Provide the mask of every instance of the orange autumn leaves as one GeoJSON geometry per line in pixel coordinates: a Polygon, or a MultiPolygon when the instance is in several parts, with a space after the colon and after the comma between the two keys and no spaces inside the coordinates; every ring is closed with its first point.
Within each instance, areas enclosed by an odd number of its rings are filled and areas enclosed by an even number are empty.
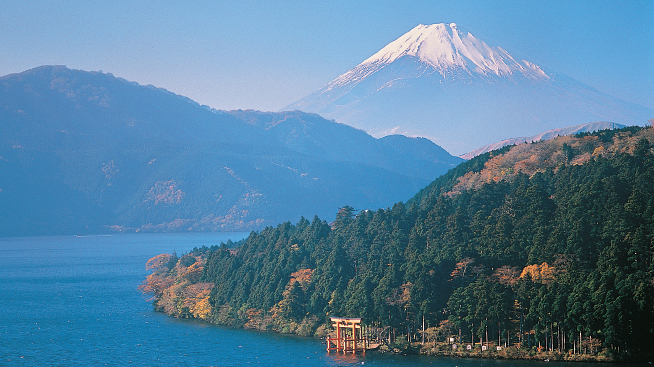
{"type": "Polygon", "coordinates": [[[144,292],[153,294],[155,308],[175,317],[194,318],[210,320],[212,316],[212,311],[209,301],[209,295],[215,284],[211,283],[199,282],[205,262],[204,257],[188,255],[183,256],[183,261],[176,261],[173,267],[169,267],[174,255],[162,254],[152,258],[147,262],[146,269],[153,271],[139,288],[144,292]]]}
{"type": "Polygon", "coordinates": [[[291,274],[291,277],[283,293],[283,299],[274,306],[270,311],[274,319],[286,318],[287,317],[294,313],[293,311],[295,304],[299,302],[297,293],[302,293],[306,292],[308,286],[311,281],[313,270],[311,269],[301,269],[291,274]]]}
{"type": "MultiPolygon", "coordinates": [[[[492,281],[513,287],[519,279],[527,280],[533,282],[547,284],[555,280],[558,274],[565,271],[563,269],[559,269],[555,266],[550,266],[546,261],[541,264],[534,264],[524,267],[521,271],[516,267],[505,266],[495,269],[490,278],[492,281]]],[[[480,266],[473,266],[475,260],[471,258],[467,257],[457,263],[454,269],[450,275],[450,280],[469,278],[474,278],[484,271],[480,266]]]]}
{"type": "Polygon", "coordinates": [[[520,278],[527,278],[527,276],[534,282],[546,284],[550,283],[555,280],[557,274],[557,270],[553,267],[549,266],[547,262],[543,262],[542,264],[535,264],[527,266],[523,269],[520,278]]]}
{"type": "Polygon", "coordinates": [[[592,158],[603,157],[612,157],[619,153],[632,153],[639,140],[645,138],[654,142],[654,129],[649,128],[636,131],[616,131],[614,138],[602,140],[599,136],[594,135],[586,136],[563,136],[536,144],[520,144],[503,153],[493,152],[491,158],[484,164],[484,168],[478,172],[471,171],[459,178],[452,191],[446,195],[451,196],[466,190],[478,188],[487,183],[513,179],[517,173],[521,173],[531,176],[535,173],[549,169],[555,170],[561,165],[584,165],[592,158]]]}
{"type": "MultiPolygon", "coordinates": [[[[175,317],[200,319],[211,322],[217,317],[209,299],[210,294],[215,284],[201,281],[203,269],[206,262],[206,256],[189,254],[185,255],[178,259],[175,255],[161,254],[150,259],[146,265],[146,269],[153,271],[139,288],[144,292],[153,294],[155,309],[175,317]]],[[[283,299],[269,310],[248,309],[243,311],[247,313],[247,321],[245,327],[259,328],[259,324],[273,325],[286,318],[296,310],[303,307],[303,297],[312,279],[313,269],[301,269],[292,273],[283,293],[283,299]]]]}

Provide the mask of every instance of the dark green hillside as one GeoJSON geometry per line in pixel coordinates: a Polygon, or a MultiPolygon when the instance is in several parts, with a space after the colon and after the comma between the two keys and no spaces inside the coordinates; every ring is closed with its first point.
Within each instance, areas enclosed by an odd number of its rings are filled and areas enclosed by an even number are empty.
{"type": "Polygon", "coordinates": [[[442,341],[445,336],[460,338],[460,343],[483,342],[506,346],[518,356],[528,357],[532,347],[555,359],[572,358],[580,352],[600,358],[652,359],[652,349],[648,346],[654,335],[654,176],[653,129],[647,128],[562,138],[551,141],[512,147],[473,159],[435,181],[406,205],[399,203],[388,209],[357,212],[350,207],[343,207],[332,226],[317,218],[270,227],[251,235],[234,250],[227,247],[198,249],[179,260],[152,267],[158,270],[149,277],[145,287],[157,295],[156,308],[176,316],[201,318],[215,323],[309,334],[320,331],[328,316],[361,317],[368,325],[391,327],[398,339],[419,340],[424,318],[427,339],[442,341]]]}

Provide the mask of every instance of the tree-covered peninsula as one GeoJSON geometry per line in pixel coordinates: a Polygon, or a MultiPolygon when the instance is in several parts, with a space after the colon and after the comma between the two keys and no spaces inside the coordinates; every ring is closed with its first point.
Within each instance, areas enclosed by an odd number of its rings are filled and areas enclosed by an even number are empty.
{"type": "Polygon", "coordinates": [[[152,273],[142,287],[153,294],[155,308],[172,316],[203,319],[211,323],[308,335],[325,334],[329,327],[329,316],[360,317],[386,341],[415,345],[422,353],[525,358],[544,356],[551,359],[652,360],[654,351],[649,345],[654,338],[654,161],[652,128],[631,128],[558,138],[550,141],[508,147],[469,160],[439,178],[406,203],[374,211],[342,207],[331,225],[317,217],[266,228],[240,242],[196,249],[186,255],[160,255],[147,262],[152,273]]]}

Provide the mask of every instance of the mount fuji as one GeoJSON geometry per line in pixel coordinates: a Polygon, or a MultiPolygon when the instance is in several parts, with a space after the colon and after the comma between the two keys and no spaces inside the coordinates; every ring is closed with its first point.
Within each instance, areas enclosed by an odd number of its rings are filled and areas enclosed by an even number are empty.
{"type": "Polygon", "coordinates": [[[442,24],[419,25],[355,67],[312,94],[283,109],[312,112],[364,130],[376,137],[398,134],[428,138],[455,155],[463,154],[492,143],[517,136],[531,136],[548,130],[597,121],[608,121],[628,125],[643,125],[654,116],[654,110],[606,95],[570,77],[552,72],[528,61],[516,59],[501,47],[492,47],[454,23],[442,24]]]}

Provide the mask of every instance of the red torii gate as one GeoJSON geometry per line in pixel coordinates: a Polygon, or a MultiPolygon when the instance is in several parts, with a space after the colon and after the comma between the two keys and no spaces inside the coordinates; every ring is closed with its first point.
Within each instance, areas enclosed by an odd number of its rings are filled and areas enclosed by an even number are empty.
{"type": "Polygon", "coordinates": [[[363,336],[361,322],[361,318],[350,318],[330,317],[332,322],[332,326],[336,328],[336,338],[327,337],[327,351],[329,352],[333,350],[344,353],[351,352],[355,354],[358,351],[362,351],[365,355],[366,345],[366,340],[363,336]]]}

